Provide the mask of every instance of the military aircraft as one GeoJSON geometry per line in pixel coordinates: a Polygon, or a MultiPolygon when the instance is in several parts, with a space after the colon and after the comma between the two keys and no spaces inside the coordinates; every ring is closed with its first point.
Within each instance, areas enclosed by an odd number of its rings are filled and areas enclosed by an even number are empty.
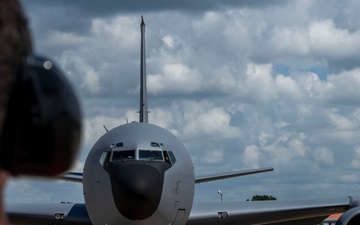
{"type": "Polygon", "coordinates": [[[360,204],[359,200],[350,197],[316,200],[237,202],[194,202],[194,186],[199,183],[264,172],[272,171],[274,168],[266,168],[195,177],[193,164],[189,154],[184,145],[170,132],[158,126],[148,123],[148,108],[146,84],[145,25],[143,18],[141,18],[140,101],[139,121],[125,124],[108,131],[96,142],[89,153],[85,163],[83,173],[70,172],[59,178],[71,181],[83,183],[84,203],[40,204],[7,204],[7,212],[11,224],[72,224],[76,225],[87,224],[113,225],[117,224],[130,225],[225,225],[270,224],[318,224],[331,214],[345,212],[340,220],[341,224],[359,224],[360,204]]]}

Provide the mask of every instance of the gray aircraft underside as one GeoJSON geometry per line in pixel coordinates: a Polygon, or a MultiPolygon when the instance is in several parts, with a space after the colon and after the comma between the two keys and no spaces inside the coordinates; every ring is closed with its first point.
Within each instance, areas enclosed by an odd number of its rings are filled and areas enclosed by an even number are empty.
{"type": "Polygon", "coordinates": [[[199,183],[271,171],[273,168],[265,168],[195,177],[193,164],[189,154],[184,145],[170,132],[158,126],[148,123],[147,95],[146,86],[145,41],[145,24],[142,18],[140,25],[141,29],[140,96],[140,113],[139,122],[134,122],[119,126],[105,133],[93,146],[86,160],[83,173],[70,173],[57,178],[82,183],[85,203],[33,204],[6,204],[6,211],[9,217],[10,224],[62,224],[71,225],[92,224],[113,225],[117,224],[130,225],[210,225],[287,224],[299,225],[318,224],[331,214],[345,212],[336,224],[360,224],[360,211],[359,200],[351,197],[318,200],[231,202],[193,202],[195,185],[199,183]]]}

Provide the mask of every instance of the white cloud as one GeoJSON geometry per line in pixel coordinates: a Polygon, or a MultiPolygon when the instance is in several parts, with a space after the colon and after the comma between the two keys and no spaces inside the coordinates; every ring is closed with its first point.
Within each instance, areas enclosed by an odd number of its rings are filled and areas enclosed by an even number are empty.
{"type": "Polygon", "coordinates": [[[189,137],[200,137],[204,135],[209,135],[209,137],[218,138],[237,138],[239,135],[239,130],[236,128],[231,126],[230,123],[231,116],[220,107],[216,107],[212,104],[206,101],[197,102],[195,101],[184,101],[180,106],[176,106],[176,110],[181,107],[182,118],[177,117],[178,123],[182,125],[180,126],[182,135],[189,137]]]}
{"type": "Polygon", "coordinates": [[[338,74],[333,74],[328,76],[328,82],[332,84],[334,88],[328,95],[333,98],[333,100],[337,101],[341,101],[345,104],[352,104],[356,103],[357,105],[360,101],[360,98],[358,94],[358,92],[360,88],[360,71],[359,67],[349,71],[344,71],[338,74]]]}
{"type": "Polygon", "coordinates": [[[360,146],[356,146],[354,150],[354,154],[353,159],[351,162],[351,164],[350,164],[352,168],[357,169],[359,169],[360,167],[360,146]]]}
{"type": "MultiPolygon", "coordinates": [[[[298,164],[302,162],[305,165],[307,161],[307,156],[310,151],[308,144],[308,137],[303,133],[299,132],[295,130],[288,131],[284,130],[279,130],[273,134],[272,138],[267,141],[268,144],[260,147],[264,150],[264,158],[261,158],[262,162],[267,162],[267,166],[270,162],[270,165],[276,165],[281,168],[283,168],[279,170],[285,169],[285,170],[281,172],[286,172],[285,168],[294,167],[298,166],[298,164]]],[[[306,169],[304,168],[297,168],[300,169],[306,169]]]]}
{"type": "Polygon", "coordinates": [[[257,146],[253,145],[249,145],[251,146],[246,146],[242,157],[243,159],[243,163],[246,167],[251,169],[252,168],[260,168],[259,163],[261,155],[257,146]]]}
{"type": "Polygon", "coordinates": [[[333,165],[335,161],[332,153],[329,149],[321,147],[317,147],[319,148],[314,149],[314,153],[316,161],[318,161],[327,165],[333,165]]]}
{"type": "Polygon", "coordinates": [[[173,49],[174,47],[174,41],[173,37],[169,36],[171,35],[167,35],[162,38],[162,39],[164,43],[168,48],[173,49]]]}
{"type": "MultiPolygon", "coordinates": [[[[94,116],[96,117],[89,118],[85,120],[84,127],[84,145],[89,145],[91,146],[106,132],[103,126],[105,125],[108,130],[109,130],[119,125],[123,124],[127,120],[123,120],[120,118],[104,116],[94,116]]],[[[133,120],[129,120],[130,123],[133,120]]]]}
{"type": "Polygon", "coordinates": [[[300,86],[290,77],[285,77],[284,75],[280,74],[276,76],[275,81],[275,86],[278,93],[278,94],[282,96],[282,98],[288,98],[294,101],[298,100],[304,96],[304,94],[303,94],[300,86]]]}
{"type": "Polygon", "coordinates": [[[272,101],[276,99],[277,95],[276,90],[274,86],[274,80],[272,76],[272,64],[265,64],[261,65],[253,63],[249,63],[247,67],[245,80],[239,82],[240,86],[241,93],[246,96],[242,97],[249,100],[258,103],[267,103],[272,101]]]}
{"type": "Polygon", "coordinates": [[[295,151],[297,155],[303,157],[305,157],[306,152],[309,151],[309,150],[305,143],[304,142],[307,138],[305,134],[304,133],[300,133],[296,136],[298,137],[294,139],[289,142],[289,146],[294,153],[295,151]]]}
{"type": "Polygon", "coordinates": [[[295,56],[295,55],[302,56],[312,55],[335,58],[339,59],[344,58],[354,57],[359,55],[359,51],[360,37],[360,32],[358,31],[352,32],[347,29],[337,27],[332,19],[327,19],[325,20],[309,21],[307,27],[303,24],[291,26],[292,25],[287,24],[280,26],[275,26],[273,30],[270,43],[274,46],[277,56],[284,54],[295,56]]]}
{"type": "Polygon", "coordinates": [[[302,55],[307,55],[310,50],[309,42],[309,38],[306,31],[304,27],[298,26],[300,27],[283,27],[277,26],[273,28],[273,33],[271,37],[270,42],[276,50],[277,54],[302,55]]]}
{"type": "Polygon", "coordinates": [[[175,64],[169,64],[165,65],[162,69],[162,73],[154,75],[149,74],[147,82],[148,86],[149,93],[157,94],[161,93],[163,94],[176,92],[174,93],[183,93],[188,94],[201,91],[202,87],[202,79],[201,75],[197,69],[193,69],[181,63],[175,64]]]}
{"type": "Polygon", "coordinates": [[[101,87],[100,85],[99,78],[98,74],[94,68],[90,65],[83,59],[79,57],[76,57],[72,60],[74,60],[74,64],[78,72],[83,75],[83,82],[81,85],[89,92],[94,94],[98,93],[101,87]]]}
{"type": "Polygon", "coordinates": [[[342,175],[337,179],[341,182],[352,183],[358,183],[360,180],[359,176],[357,175],[351,174],[353,175],[342,175]]]}
{"type": "Polygon", "coordinates": [[[152,108],[149,114],[149,122],[155,124],[169,130],[171,130],[176,136],[177,132],[177,131],[173,129],[174,121],[173,116],[171,111],[163,109],[164,108],[152,108]]]}
{"type": "Polygon", "coordinates": [[[92,35],[94,39],[103,42],[102,44],[106,45],[113,45],[114,48],[118,48],[120,46],[126,48],[133,47],[137,46],[139,38],[139,30],[134,25],[136,24],[132,17],[126,16],[116,16],[115,18],[107,19],[100,18],[92,19],[92,24],[91,29],[92,35]]]}
{"type": "Polygon", "coordinates": [[[71,77],[73,79],[80,82],[80,88],[86,92],[92,94],[98,94],[101,89],[100,79],[98,71],[88,62],[86,60],[85,56],[80,56],[73,51],[65,51],[60,57],[61,66],[65,66],[65,70],[71,77]]]}
{"type": "Polygon", "coordinates": [[[206,81],[207,83],[207,87],[208,89],[216,91],[217,90],[221,93],[231,93],[235,91],[236,91],[237,83],[236,79],[234,75],[231,71],[229,67],[227,65],[223,65],[216,68],[214,69],[213,74],[208,74],[208,76],[212,78],[210,79],[203,79],[205,83],[206,81]]]}
{"type": "Polygon", "coordinates": [[[76,160],[72,167],[69,171],[76,172],[83,172],[84,164],[84,162],[79,161],[81,160],[76,160]]]}
{"type": "Polygon", "coordinates": [[[324,56],[324,55],[336,58],[339,58],[359,56],[359,52],[360,48],[358,47],[360,44],[360,32],[355,32],[351,33],[349,30],[340,28],[335,26],[334,20],[329,19],[322,21],[318,21],[310,25],[309,30],[309,36],[311,48],[313,49],[314,53],[324,56]]]}
{"type": "Polygon", "coordinates": [[[206,151],[202,158],[200,160],[201,163],[208,164],[218,164],[223,163],[223,151],[221,149],[217,149],[215,150],[210,150],[206,151]]]}
{"type": "Polygon", "coordinates": [[[88,38],[81,36],[72,32],[68,32],[52,31],[53,32],[49,32],[47,39],[46,37],[46,42],[45,44],[49,46],[54,45],[67,46],[71,45],[70,46],[86,44],[88,42],[88,38]]]}
{"type": "Polygon", "coordinates": [[[314,97],[313,89],[314,85],[315,85],[320,82],[320,83],[322,82],[316,73],[310,72],[307,73],[299,75],[293,77],[294,80],[296,80],[297,84],[306,90],[309,97],[314,97]]]}
{"type": "Polygon", "coordinates": [[[338,114],[334,112],[329,114],[330,123],[338,130],[346,130],[353,129],[353,122],[348,118],[344,116],[338,114]]]}

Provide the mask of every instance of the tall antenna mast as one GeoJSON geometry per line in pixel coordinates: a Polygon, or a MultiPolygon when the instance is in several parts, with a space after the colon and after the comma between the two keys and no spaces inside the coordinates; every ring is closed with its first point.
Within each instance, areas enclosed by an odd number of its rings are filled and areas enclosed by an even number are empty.
{"type": "Polygon", "coordinates": [[[146,65],[145,44],[145,24],[143,18],[143,16],[141,16],[141,25],[140,23],[141,31],[141,49],[140,70],[140,105],[139,118],[139,122],[148,123],[148,116],[147,97],[146,76],[146,65]]]}

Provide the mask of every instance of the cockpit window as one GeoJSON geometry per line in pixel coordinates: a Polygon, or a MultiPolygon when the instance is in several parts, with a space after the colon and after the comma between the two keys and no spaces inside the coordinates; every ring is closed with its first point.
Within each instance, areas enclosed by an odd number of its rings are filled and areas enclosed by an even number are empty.
{"type": "Polygon", "coordinates": [[[107,163],[108,163],[110,158],[111,152],[103,152],[100,158],[99,159],[99,163],[103,166],[107,163]]]}
{"type": "Polygon", "coordinates": [[[172,151],[168,151],[168,153],[170,157],[172,164],[175,164],[176,163],[176,159],[172,151]]]}
{"type": "Polygon", "coordinates": [[[162,151],[164,152],[165,162],[166,162],[170,165],[174,165],[176,163],[176,159],[172,151],[162,151]]]}
{"type": "Polygon", "coordinates": [[[159,161],[163,161],[163,156],[162,151],[143,150],[139,150],[139,160],[144,160],[155,161],[153,160],[159,161]]]}
{"type": "Polygon", "coordinates": [[[123,142],[118,142],[120,143],[112,144],[111,143],[110,148],[114,148],[123,147],[124,146],[123,142]]]}
{"type": "Polygon", "coordinates": [[[114,147],[123,147],[123,142],[119,142],[121,143],[117,143],[114,147]]]}
{"type": "Polygon", "coordinates": [[[135,160],[135,150],[127,150],[123,151],[114,151],[112,152],[112,156],[111,161],[118,161],[135,160]]]}
{"type": "Polygon", "coordinates": [[[155,142],[151,142],[150,146],[152,147],[156,147],[160,148],[160,145],[159,144],[155,142]]]}

